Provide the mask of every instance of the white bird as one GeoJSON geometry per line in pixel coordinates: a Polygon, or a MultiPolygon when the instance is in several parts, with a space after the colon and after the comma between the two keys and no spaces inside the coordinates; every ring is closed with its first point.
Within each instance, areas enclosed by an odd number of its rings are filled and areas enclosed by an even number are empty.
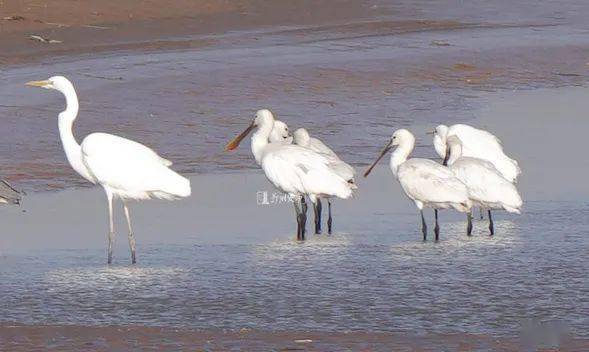
{"type": "MultiPolygon", "coordinates": [[[[313,151],[323,156],[329,160],[329,167],[336,173],[355,187],[355,182],[354,180],[355,172],[354,168],[340,159],[334,151],[317,138],[310,137],[310,136],[307,130],[303,128],[298,128],[293,135],[295,144],[313,151]]],[[[309,198],[313,205],[315,221],[315,233],[317,234],[321,233],[321,222],[322,206],[320,197],[312,193],[309,198]]],[[[332,234],[332,220],[331,201],[329,197],[327,197],[328,207],[328,218],[327,222],[328,228],[328,233],[332,234]]]]}
{"type": "Polygon", "coordinates": [[[14,204],[19,205],[22,199],[22,195],[21,192],[12,187],[8,182],[4,180],[0,180],[0,204],[14,204]]]}
{"type": "Polygon", "coordinates": [[[66,99],[66,109],[58,115],[59,132],[66,156],[73,169],[88,181],[102,186],[107,196],[109,217],[108,252],[108,264],[112,263],[112,253],[114,241],[113,206],[113,199],[118,197],[122,201],[129,232],[128,238],[131,252],[132,263],[136,263],[135,240],[131,224],[129,210],[126,201],[132,199],[139,200],[155,198],[172,200],[179,198],[188,197],[191,193],[190,181],[170,169],[171,162],[161,157],[153,150],[137,142],[106,133],[93,133],[85,137],[81,144],[77,143],[72,131],[73,124],[77,116],[79,107],[77,95],[71,82],[63,76],[55,76],[46,80],[28,82],[26,85],[56,90],[62,93],[66,99]]]}
{"type": "Polygon", "coordinates": [[[288,127],[285,123],[279,120],[275,120],[274,125],[269,137],[269,143],[275,143],[292,144],[294,138],[290,135],[288,127]]]}
{"type": "Polygon", "coordinates": [[[446,141],[449,136],[456,135],[462,142],[463,156],[468,157],[473,157],[486,160],[492,163],[505,179],[513,183],[517,182],[517,177],[522,173],[517,161],[510,158],[504,153],[501,140],[494,135],[487,131],[464,124],[456,124],[449,127],[442,124],[437,126],[434,132],[434,146],[437,153],[442,159],[447,160],[447,145],[446,141]]]}
{"type": "MultiPolygon", "coordinates": [[[[452,135],[447,138],[447,143],[449,151],[448,165],[455,175],[459,179],[467,186],[470,199],[474,205],[488,210],[490,235],[494,235],[494,227],[491,213],[491,209],[496,210],[500,209],[519,214],[523,203],[521,198],[514,184],[505,179],[492,163],[482,159],[462,156],[462,142],[456,135],[452,135]]],[[[472,228],[472,215],[468,212],[467,217],[468,224],[467,227],[467,234],[471,236],[472,228]]]]}
{"type": "Polygon", "coordinates": [[[399,129],[393,135],[381,152],[379,156],[364,174],[364,178],[368,175],[382,157],[394,146],[398,146],[391,155],[390,165],[393,175],[397,178],[407,196],[413,200],[421,215],[423,239],[427,240],[427,227],[423,213],[423,207],[433,208],[435,213],[435,240],[439,240],[438,209],[446,209],[453,208],[461,212],[470,212],[471,203],[466,185],[459,180],[450,169],[431,160],[416,158],[408,159],[415,146],[415,138],[412,133],[405,129],[399,129]]]}
{"type": "Polygon", "coordinates": [[[257,128],[251,139],[251,149],[256,161],[262,168],[268,180],[279,190],[289,195],[294,201],[295,210],[297,219],[297,239],[305,239],[306,208],[303,204],[304,195],[314,194],[345,199],[352,197],[353,186],[329,168],[329,160],[321,155],[310,150],[296,145],[277,143],[269,143],[268,139],[274,124],[274,116],[268,109],[258,110],[250,125],[239,135],[226,145],[226,151],[235,150],[241,141],[253,130],[257,128]]]}

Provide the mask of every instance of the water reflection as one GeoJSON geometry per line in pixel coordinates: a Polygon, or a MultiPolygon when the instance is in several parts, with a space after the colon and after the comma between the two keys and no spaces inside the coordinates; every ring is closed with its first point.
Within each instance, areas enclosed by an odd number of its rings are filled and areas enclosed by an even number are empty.
{"type": "Polygon", "coordinates": [[[476,221],[477,231],[470,239],[465,234],[464,221],[449,219],[442,224],[442,239],[439,243],[423,242],[413,221],[386,222],[372,226],[372,232],[311,236],[306,243],[295,242],[290,234],[278,235],[282,239],[259,244],[228,243],[187,246],[165,245],[144,249],[144,261],[135,267],[93,265],[104,255],[103,251],[89,252],[68,251],[48,252],[35,257],[1,257],[0,320],[25,323],[78,324],[136,324],[235,329],[246,327],[269,330],[315,330],[426,331],[512,334],[519,332],[524,319],[561,321],[576,334],[587,335],[589,323],[585,313],[589,308],[589,287],[586,278],[589,265],[585,259],[588,240],[589,224],[583,218],[586,206],[568,206],[530,209],[531,215],[496,219],[497,234],[492,238],[487,235],[485,221],[476,221]]]}

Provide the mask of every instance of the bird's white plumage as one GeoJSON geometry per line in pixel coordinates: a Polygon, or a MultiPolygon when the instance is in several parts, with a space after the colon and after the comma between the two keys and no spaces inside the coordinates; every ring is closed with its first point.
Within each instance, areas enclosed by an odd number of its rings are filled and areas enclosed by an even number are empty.
{"type": "Polygon", "coordinates": [[[399,165],[397,173],[397,177],[406,195],[415,202],[416,206],[420,209],[427,207],[442,209],[454,208],[460,211],[466,211],[468,207],[468,191],[466,186],[447,168],[431,160],[425,159],[414,158],[406,161],[399,165]]]}
{"type": "Polygon", "coordinates": [[[263,109],[257,112],[254,122],[258,129],[252,137],[252,152],[264,171],[267,178],[275,187],[286,193],[293,195],[308,195],[313,194],[329,197],[334,196],[342,198],[349,198],[352,194],[353,187],[330,168],[330,162],[326,157],[306,148],[296,145],[277,143],[267,143],[275,121],[271,111],[263,109]]]}
{"type": "Polygon", "coordinates": [[[95,182],[109,188],[116,194],[122,198],[131,199],[143,199],[156,198],[171,199],[190,196],[190,181],[168,168],[169,161],[161,157],[153,150],[137,142],[113,135],[104,133],[94,133],[87,136],[83,141],[81,145],[83,163],[93,177],[95,182]]]}
{"type": "Polygon", "coordinates": [[[448,140],[451,155],[449,160],[450,168],[455,175],[459,179],[467,186],[469,193],[469,197],[474,205],[487,209],[501,209],[515,213],[519,213],[523,203],[521,198],[514,184],[505,179],[492,163],[481,159],[461,156],[461,149],[460,140],[455,136],[450,136],[448,140]]]}
{"type": "Polygon", "coordinates": [[[295,195],[306,195],[310,194],[327,197],[334,196],[345,199],[351,197],[352,193],[352,188],[348,182],[336,174],[329,166],[329,161],[320,155],[304,148],[294,145],[274,145],[270,144],[267,148],[262,159],[262,167],[268,179],[274,186],[287,193],[295,195]]]}
{"type": "Polygon", "coordinates": [[[295,144],[313,151],[325,157],[329,162],[329,167],[341,177],[350,182],[354,183],[355,169],[350,165],[341,160],[334,151],[318,139],[310,136],[307,130],[303,128],[299,128],[294,133],[293,137],[294,137],[293,141],[295,144]]]}
{"type": "Polygon", "coordinates": [[[400,129],[395,132],[391,138],[391,144],[399,146],[391,155],[390,164],[391,170],[398,180],[407,196],[412,199],[420,210],[426,207],[437,209],[453,208],[462,212],[469,211],[471,205],[467,188],[454,174],[451,170],[431,160],[418,158],[407,159],[414,148],[415,138],[408,130],[400,129]]]}
{"type": "Polygon", "coordinates": [[[497,137],[487,131],[464,124],[456,124],[449,127],[444,125],[440,125],[436,128],[434,138],[434,146],[437,153],[441,158],[445,158],[447,145],[447,138],[453,135],[457,136],[462,142],[463,152],[462,156],[482,159],[491,162],[504,177],[511,182],[517,182],[517,177],[521,174],[521,170],[516,160],[509,158],[504,152],[501,140],[497,137]]]}
{"type": "Polygon", "coordinates": [[[268,139],[270,143],[275,143],[292,144],[293,138],[289,133],[288,126],[283,122],[279,120],[275,120],[274,123],[273,128],[268,139]]]}

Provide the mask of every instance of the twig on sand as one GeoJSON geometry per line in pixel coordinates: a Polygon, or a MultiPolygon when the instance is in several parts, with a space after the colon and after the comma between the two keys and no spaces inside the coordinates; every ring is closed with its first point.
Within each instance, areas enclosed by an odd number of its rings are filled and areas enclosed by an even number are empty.
{"type": "Polygon", "coordinates": [[[451,44],[446,41],[442,40],[432,40],[430,44],[430,45],[435,46],[451,46],[451,44]]]}
{"type": "Polygon", "coordinates": [[[87,77],[101,79],[115,81],[119,81],[123,80],[123,77],[113,77],[99,76],[85,73],[81,73],[82,75],[87,77]]]}
{"type": "Polygon", "coordinates": [[[35,40],[43,43],[54,44],[59,44],[63,41],[51,39],[43,37],[39,35],[31,35],[28,37],[32,40],[35,40]]]}
{"type": "Polygon", "coordinates": [[[583,76],[583,75],[575,73],[558,72],[554,72],[552,73],[559,76],[570,77],[579,77],[583,76]]]}
{"type": "Polygon", "coordinates": [[[90,28],[94,29],[98,29],[105,30],[112,29],[112,27],[99,26],[95,25],[82,25],[82,27],[90,28]]]}
{"type": "Polygon", "coordinates": [[[25,17],[19,15],[15,15],[13,16],[7,16],[2,18],[2,20],[11,21],[20,21],[25,20],[25,17]]]}

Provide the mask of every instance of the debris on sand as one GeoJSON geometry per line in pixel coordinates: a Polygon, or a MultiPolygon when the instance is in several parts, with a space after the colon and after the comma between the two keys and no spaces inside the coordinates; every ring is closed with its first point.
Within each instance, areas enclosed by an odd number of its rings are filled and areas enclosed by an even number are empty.
{"type": "Polygon", "coordinates": [[[310,339],[300,339],[298,340],[294,340],[295,343],[311,343],[314,341],[310,339]]]}
{"type": "Polygon", "coordinates": [[[11,21],[20,21],[25,20],[25,17],[18,15],[13,15],[15,16],[11,16],[3,17],[2,20],[11,21]]]}
{"type": "Polygon", "coordinates": [[[450,46],[452,45],[448,42],[443,40],[432,40],[430,44],[430,45],[435,46],[450,46]]]}
{"type": "Polygon", "coordinates": [[[59,44],[63,41],[51,39],[43,37],[39,35],[31,35],[28,37],[32,40],[35,40],[43,43],[52,44],[59,44]]]}

